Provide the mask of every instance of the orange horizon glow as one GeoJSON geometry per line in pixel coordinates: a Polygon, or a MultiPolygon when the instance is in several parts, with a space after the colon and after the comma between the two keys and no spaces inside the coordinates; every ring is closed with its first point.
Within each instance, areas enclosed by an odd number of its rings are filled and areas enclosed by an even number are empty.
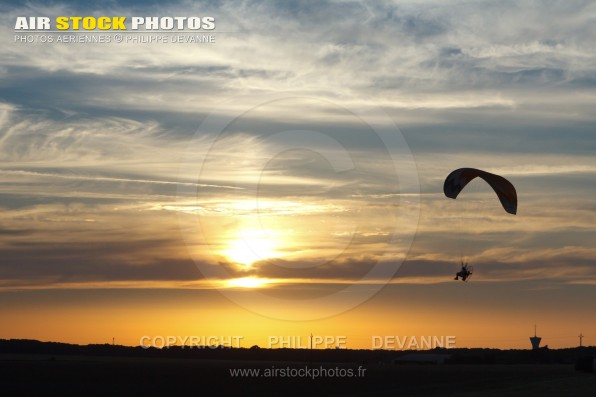
{"type": "MultiPolygon", "coordinates": [[[[442,337],[455,336],[456,348],[475,348],[530,349],[529,337],[533,335],[533,325],[522,315],[514,315],[515,321],[506,313],[491,313],[479,318],[477,313],[468,314],[477,318],[477,323],[461,323],[467,315],[461,313],[452,316],[441,312],[410,312],[401,310],[394,315],[410,323],[401,325],[399,321],[388,323],[386,310],[372,307],[360,308],[329,319],[300,323],[275,320],[256,315],[217,298],[217,306],[209,308],[195,307],[189,302],[174,310],[166,305],[147,307],[136,303],[131,307],[124,307],[115,303],[93,307],[81,307],[76,305],[69,307],[49,306],[40,311],[32,308],[15,311],[1,310],[3,317],[8,315],[15,320],[0,330],[0,339],[29,339],[80,344],[110,343],[113,337],[118,345],[138,346],[142,337],[173,336],[183,338],[189,336],[213,336],[225,339],[237,336],[241,337],[239,346],[246,348],[256,345],[267,348],[273,336],[295,343],[292,347],[301,348],[300,341],[306,343],[311,333],[318,336],[345,337],[345,349],[372,349],[374,337],[420,338],[430,336],[442,337]],[[494,325],[486,326],[489,321],[494,325]]],[[[552,348],[577,347],[576,327],[571,324],[582,321],[576,316],[570,315],[560,318],[542,313],[537,335],[542,336],[542,346],[548,345],[552,348]]],[[[584,346],[596,344],[593,335],[584,339],[584,346]]],[[[594,321],[583,321],[585,328],[594,327],[594,321]]]]}

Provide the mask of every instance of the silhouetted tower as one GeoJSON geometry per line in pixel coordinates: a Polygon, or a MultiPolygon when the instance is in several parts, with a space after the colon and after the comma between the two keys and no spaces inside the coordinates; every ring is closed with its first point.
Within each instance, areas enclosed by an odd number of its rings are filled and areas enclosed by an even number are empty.
{"type": "Polygon", "coordinates": [[[582,333],[581,333],[578,335],[579,339],[579,347],[582,347],[583,337],[584,337],[582,333]]]}
{"type": "Polygon", "coordinates": [[[536,323],[535,326],[535,334],[532,338],[531,336],[530,339],[532,345],[532,349],[535,350],[539,349],[539,346],[541,341],[541,337],[538,337],[536,334],[536,323]]]}

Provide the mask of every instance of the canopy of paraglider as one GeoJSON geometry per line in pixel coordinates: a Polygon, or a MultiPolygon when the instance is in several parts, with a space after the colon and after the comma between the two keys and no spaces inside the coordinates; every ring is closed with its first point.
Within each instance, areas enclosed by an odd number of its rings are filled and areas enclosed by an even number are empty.
{"type": "MultiPolygon", "coordinates": [[[[513,184],[503,177],[498,175],[474,168],[461,168],[453,171],[448,175],[444,182],[443,190],[446,197],[456,199],[458,196],[470,182],[476,178],[484,180],[492,189],[496,194],[503,208],[507,213],[515,215],[517,212],[517,193],[513,184]]],[[[467,281],[473,273],[473,268],[462,260],[461,269],[456,273],[455,280],[467,281]]]]}
{"type": "Polygon", "coordinates": [[[451,172],[447,177],[444,182],[443,190],[445,195],[450,198],[456,199],[460,193],[470,181],[478,177],[487,182],[495,192],[505,210],[509,213],[515,215],[517,212],[517,193],[515,187],[506,179],[501,176],[484,171],[472,168],[461,168],[451,172]]]}

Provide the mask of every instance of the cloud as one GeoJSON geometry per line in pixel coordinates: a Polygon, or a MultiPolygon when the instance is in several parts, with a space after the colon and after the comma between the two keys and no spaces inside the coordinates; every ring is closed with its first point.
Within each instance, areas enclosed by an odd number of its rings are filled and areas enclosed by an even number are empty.
{"type": "MultiPolygon", "coordinates": [[[[5,67],[29,67],[50,78],[58,71],[73,79],[79,74],[93,84],[95,95],[84,97],[103,107],[188,109],[194,104],[180,99],[194,97],[196,103],[204,93],[220,98],[240,92],[251,94],[266,91],[295,90],[316,92],[322,90],[372,98],[381,102],[412,103],[411,96],[421,92],[458,96],[458,92],[483,89],[489,98],[501,95],[500,104],[525,106],[530,98],[545,97],[536,92],[538,86],[550,85],[558,90],[573,81],[591,75],[594,58],[589,38],[594,29],[589,18],[595,14],[594,7],[584,3],[554,2],[548,7],[537,7],[530,2],[493,4],[465,2],[446,5],[433,2],[385,3],[331,1],[297,5],[247,2],[233,10],[229,3],[192,5],[175,3],[168,6],[167,12],[186,14],[195,10],[216,15],[219,29],[233,33],[218,36],[217,45],[193,47],[168,45],[149,46],[108,44],[104,46],[18,46],[13,43],[3,46],[5,67]],[[117,87],[129,89],[126,95],[113,95],[117,87]],[[146,84],[150,81],[157,82],[158,90],[146,84]],[[557,18],[550,18],[556,8],[557,18]],[[298,36],[301,40],[287,40],[298,36]],[[326,73],[331,66],[334,73],[326,73]]],[[[15,16],[23,13],[25,9],[10,9],[3,17],[3,26],[9,27],[15,16]]],[[[446,108],[448,101],[430,98],[416,106],[446,108]]],[[[43,11],[48,15],[67,12],[72,6],[56,5],[43,11]]],[[[143,11],[163,13],[167,10],[148,7],[143,11]]],[[[125,14],[131,9],[124,6],[112,11],[125,14]]],[[[14,70],[10,73],[15,77],[19,74],[14,70]]],[[[470,100],[468,106],[478,107],[470,100]]]]}

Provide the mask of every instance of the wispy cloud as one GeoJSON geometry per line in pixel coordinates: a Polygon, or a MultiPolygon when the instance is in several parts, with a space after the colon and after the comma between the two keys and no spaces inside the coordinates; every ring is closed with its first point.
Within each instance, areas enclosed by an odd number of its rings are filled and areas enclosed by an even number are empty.
{"type": "Polygon", "coordinates": [[[115,182],[138,183],[145,184],[168,185],[174,185],[198,187],[207,187],[227,189],[242,189],[242,188],[235,186],[214,185],[177,181],[154,180],[146,179],[137,179],[125,178],[109,177],[89,175],[72,175],[55,173],[20,170],[0,170],[0,174],[22,177],[26,177],[55,178],[71,180],[83,180],[89,182],[115,182]]]}

